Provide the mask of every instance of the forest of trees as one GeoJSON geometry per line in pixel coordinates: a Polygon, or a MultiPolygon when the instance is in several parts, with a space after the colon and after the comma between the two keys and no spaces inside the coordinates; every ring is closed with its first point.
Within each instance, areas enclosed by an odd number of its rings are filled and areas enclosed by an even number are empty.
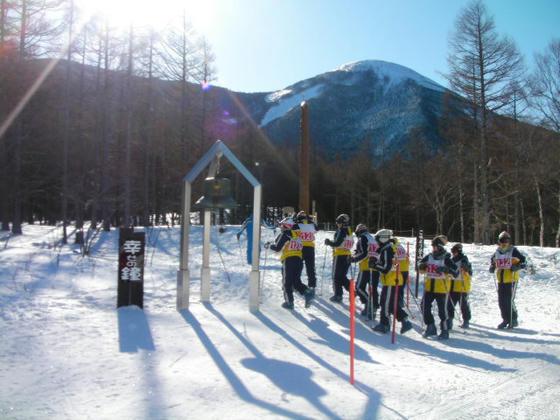
{"type": "MultiPolygon", "coordinates": [[[[181,180],[217,138],[222,139],[263,184],[263,201],[267,207],[298,206],[298,147],[272,143],[240,104],[240,95],[210,85],[217,78],[211,46],[193,30],[186,12],[163,32],[131,25],[125,32],[112,27],[104,20],[94,18],[83,24],[73,0],[0,0],[0,220],[2,230],[22,233],[21,223],[62,223],[65,243],[69,228],[76,229],[78,242],[83,241],[85,221],[90,229],[159,223],[169,214],[180,215],[181,180]]],[[[452,112],[458,97],[447,95],[439,129],[449,143],[434,154],[428,140],[413,128],[409,150],[372,162],[373,151],[366,145],[347,159],[328,160],[315,145],[312,160],[311,192],[321,223],[330,222],[342,211],[373,229],[387,227],[403,234],[421,228],[427,235],[444,234],[454,241],[493,243],[499,230],[509,230],[518,244],[560,246],[560,170],[557,160],[560,155],[560,39],[551,40],[547,50],[535,54],[535,67],[529,70],[512,40],[496,32],[493,19],[480,1],[473,1],[458,16],[448,50],[449,88],[467,104],[463,113],[452,112]]],[[[238,222],[246,216],[253,197],[250,185],[226,163],[219,174],[231,178],[235,199],[244,206],[234,212],[232,221],[238,222]]],[[[193,199],[202,194],[202,180],[194,186],[193,199]]]]}

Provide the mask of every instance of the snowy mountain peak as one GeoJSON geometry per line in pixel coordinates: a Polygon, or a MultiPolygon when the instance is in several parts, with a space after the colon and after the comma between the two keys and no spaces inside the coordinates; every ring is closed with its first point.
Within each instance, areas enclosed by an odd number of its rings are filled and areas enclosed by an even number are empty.
{"type": "Polygon", "coordinates": [[[444,91],[445,88],[428,78],[407,67],[397,64],[380,60],[363,60],[345,64],[333,70],[333,72],[355,72],[374,71],[380,78],[388,81],[388,86],[399,84],[405,80],[410,79],[418,83],[418,84],[434,90],[444,91]]]}

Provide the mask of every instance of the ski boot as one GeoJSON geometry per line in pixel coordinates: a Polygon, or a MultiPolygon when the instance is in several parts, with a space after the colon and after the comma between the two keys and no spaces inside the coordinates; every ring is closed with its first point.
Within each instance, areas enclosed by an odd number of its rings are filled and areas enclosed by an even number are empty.
{"type": "Polygon", "coordinates": [[[442,330],[440,334],[438,336],[438,340],[444,340],[449,339],[449,331],[447,330],[442,330]]]}
{"type": "Polygon", "coordinates": [[[332,302],[337,303],[341,303],[342,301],[342,296],[334,295],[329,298],[329,300],[332,302]]]}
{"type": "Polygon", "coordinates": [[[389,332],[390,330],[390,329],[389,325],[387,325],[379,323],[375,327],[371,328],[373,329],[373,331],[379,332],[384,334],[389,332]]]}
{"type": "Polygon", "coordinates": [[[497,327],[497,329],[503,329],[507,327],[508,323],[507,321],[502,321],[497,327]]]}
{"type": "Polygon", "coordinates": [[[402,322],[400,333],[403,334],[412,329],[412,324],[408,319],[404,319],[402,322]]]}
{"type": "Polygon", "coordinates": [[[361,311],[360,315],[370,320],[374,320],[375,318],[375,310],[372,310],[372,308],[370,304],[366,304],[366,305],[362,311],[361,311]]]}
{"type": "Polygon", "coordinates": [[[283,302],[281,306],[286,309],[291,310],[295,309],[294,308],[294,306],[293,302],[283,302]]]}
{"type": "Polygon", "coordinates": [[[424,332],[423,337],[425,338],[436,335],[437,334],[437,330],[436,329],[435,324],[430,324],[426,326],[426,330],[424,332]]]}
{"type": "Polygon", "coordinates": [[[313,299],[314,294],[312,289],[308,288],[307,288],[304,293],[305,304],[305,308],[309,308],[313,299]]]}
{"type": "Polygon", "coordinates": [[[464,329],[468,329],[469,327],[469,322],[470,321],[466,320],[459,326],[464,329]]]}

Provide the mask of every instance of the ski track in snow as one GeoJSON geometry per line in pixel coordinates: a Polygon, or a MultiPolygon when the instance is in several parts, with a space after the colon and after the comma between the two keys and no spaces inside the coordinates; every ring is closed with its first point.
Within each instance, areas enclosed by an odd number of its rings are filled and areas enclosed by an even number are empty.
{"type": "MultiPolygon", "coordinates": [[[[201,227],[192,226],[189,261],[191,274],[190,311],[175,311],[180,228],[149,228],[146,249],[144,312],[133,306],[116,310],[117,233],[100,233],[90,256],[81,257],[75,245],[59,246],[60,228],[24,225],[24,236],[1,236],[0,259],[0,359],[0,419],[81,418],[226,418],[401,419],[520,419],[524,418],[559,419],[560,367],[560,334],[557,327],[560,320],[557,248],[519,247],[537,268],[535,274],[523,273],[516,301],[520,317],[519,329],[496,331],[499,315],[494,281],[487,271],[489,257],[495,247],[464,245],[475,272],[471,302],[473,327],[465,332],[453,330],[446,342],[421,338],[422,323],[414,299],[409,299],[414,328],[404,335],[396,334],[396,345],[391,344],[391,333],[382,335],[371,330],[373,323],[359,318],[361,304],[356,303],[355,386],[349,385],[349,320],[347,294],[343,305],[329,303],[331,266],[322,243],[333,232],[318,232],[316,260],[318,279],[317,298],[310,308],[304,308],[303,298],[295,293],[295,311],[281,309],[282,295],[278,255],[267,251],[260,311],[249,313],[245,242],[234,239],[238,226],[229,226],[222,236],[212,229],[211,265],[212,269],[211,303],[200,303],[201,227]],[[219,245],[231,283],[216,251],[219,245]]],[[[272,232],[263,230],[263,240],[273,239],[272,232]]],[[[409,243],[413,254],[415,239],[400,238],[409,243]]]]}

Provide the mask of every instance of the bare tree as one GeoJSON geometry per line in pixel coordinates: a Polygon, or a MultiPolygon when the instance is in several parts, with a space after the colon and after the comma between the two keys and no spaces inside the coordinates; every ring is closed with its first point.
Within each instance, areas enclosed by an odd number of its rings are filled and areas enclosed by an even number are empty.
{"type": "Polygon", "coordinates": [[[479,155],[477,166],[479,173],[479,189],[475,197],[475,203],[478,198],[481,204],[479,219],[474,221],[475,225],[480,222],[480,232],[475,231],[475,241],[490,242],[491,191],[489,187],[488,166],[489,159],[488,148],[489,127],[492,116],[512,101],[511,82],[521,77],[522,60],[513,41],[506,37],[500,37],[496,31],[493,17],[489,16],[482,1],[477,0],[470,3],[462,12],[456,21],[455,32],[450,40],[451,53],[447,56],[450,73],[446,76],[452,89],[465,98],[473,107],[472,122],[478,129],[479,155]]]}
{"type": "Polygon", "coordinates": [[[164,66],[163,71],[168,78],[179,81],[180,85],[179,127],[179,141],[182,148],[182,156],[183,162],[187,162],[189,158],[188,153],[187,140],[188,118],[188,82],[193,79],[193,75],[200,66],[200,58],[196,44],[195,32],[187,17],[185,8],[181,17],[181,24],[178,29],[173,28],[166,38],[162,55],[164,66]]]}
{"type": "MultiPolygon", "coordinates": [[[[560,39],[555,39],[550,42],[544,54],[535,54],[536,68],[530,80],[530,84],[532,99],[532,104],[542,118],[542,123],[560,135],[560,39]]],[[[560,216],[560,181],[557,181],[557,207],[558,213],[560,216]]],[[[560,246],[560,218],[559,216],[557,230],[555,238],[556,246],[560,246]]],[[[558,165],[554,165],[551,169],[555,172],[555,179],[559,179],[558,165]]],[[[559,150],[558,141],[552,143],[557,152],[559,150]]]]}

